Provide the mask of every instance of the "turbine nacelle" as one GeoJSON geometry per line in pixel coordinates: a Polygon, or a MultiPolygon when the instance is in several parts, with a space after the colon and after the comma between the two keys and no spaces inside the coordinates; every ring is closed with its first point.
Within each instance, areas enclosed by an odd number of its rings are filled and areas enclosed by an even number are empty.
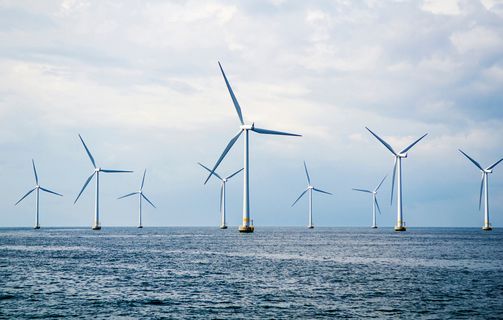
{"type": "Polygon", "coordinates": [[[314,187],[310,185],[308,185],[307,189],[314,189],[314,187]]]}
{"type": "Polygon", "coordinates": [[[491,169],[487,170],[489,169],[486,169],[481,172],[488,174],[493,173],[493,170],[491,169]]]}
{"type": "Polygon", "coordinates": [[[398,156],[396,157],[403,158],[407,158],[408,154],[406,153],[400,153],[396,155],[398,156]]]}
{"type": "Polygon", "coordinates": [[[244,124],[239,127],[243,130],[253,130],[254,128],[254,123],[250,124],[244,124]]]}
{"type": "Polygon", "coordinates": [[[95,168],[94,172],[95,171],[96,172],[100,172],[101,170],[101,168],[95,168]]]}

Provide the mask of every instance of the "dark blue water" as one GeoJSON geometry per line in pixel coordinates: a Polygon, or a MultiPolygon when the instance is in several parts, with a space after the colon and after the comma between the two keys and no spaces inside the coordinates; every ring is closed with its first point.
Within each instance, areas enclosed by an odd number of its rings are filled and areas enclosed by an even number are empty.
{"type": "Polygon", "coordinates": [[[488,233],[477,229],[411,229],[404,233],[395,233],[391,229],[341,228],[257,228],[255,234],[239,234],[235,228],[224,230],[213,228],[105,228],[99,232],[86,229],[0,229],[0,318],[58,317],[105,318],[200,318],[204,319],[295,318],[381,318],[478,319],[503,318],[503,231],[498,229],[488,233]]]}

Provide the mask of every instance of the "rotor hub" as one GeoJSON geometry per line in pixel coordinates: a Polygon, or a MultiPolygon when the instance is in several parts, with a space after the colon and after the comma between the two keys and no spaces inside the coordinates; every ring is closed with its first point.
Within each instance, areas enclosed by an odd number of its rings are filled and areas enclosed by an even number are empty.
{"type": "Polygon", "coordinates": [[[254,128],[254,123],[250,124],[245,124],[240,126],[241,129],[246,130],[253,130],[254,128]]]}

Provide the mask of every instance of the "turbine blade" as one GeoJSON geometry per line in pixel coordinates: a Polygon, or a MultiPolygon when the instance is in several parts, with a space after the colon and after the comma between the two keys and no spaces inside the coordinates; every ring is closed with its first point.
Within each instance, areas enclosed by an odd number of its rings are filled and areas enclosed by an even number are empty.
{"type": "Polygon", "coordinates": [[[63,196],[63,195],[56,192],[52,191],[48,189],[46,189],[42,187],[40,187],[40,189],[46,192],[54,194],[59,196],[63,196]]]}
{"type": "Polygon", "coordinates": [[[408,151],[421,140],[429,134],[427,133],[425,134],[421,137],[415,141],[410,145],[401,151],[400,153],[406,153],[408,151]]]}
{"type": "Polygon", "coordinates": [[[381,186],[384,181],[387,177],[387,174],[381,181],[377,187],[376,187],[374,191],[377,192],[378,190],[381,186]]]}
{"type": "Polygon", "coordinates": [[[309,186],[311,183],[310,178],[307,167],[306,163],[304,160],[304,165],[305,171],[307,178],[309,186]]]}
{"type": "Polygon", "coordinates": [[[94,168],[96,168],[95,160],[94,159],[92,155],[89,150],[80,134],[78,135],[86,151],[86,152],[88,155],[92,163],[94,168]]]}
{"type": "Polygon", "coordinates": [[[482,171],[484,171],[484,170],[479,163],[469,156],[464,152],[460,149],[457,149],[466,157],[475,165],[482,171]]]}
{"type": "Polygon", "coordinates": [[[390,205],[393,203],[393,199],[394,187],[396,173],[397,167],[397,157],[395,157],[395,159],[392,178],[391,192],[391,196],[390,205]]]}
{"type": "MultiPolygon", "coordinates": [[[[198,162],[198,164],[209,172],[210,172],[211,174],[212,170],[202,164],[198,162]]],[[[213,172],[213,176],[214,175],[221,180],[224,180],[215,172],[213,172]]]]}
{"type": "Polygon", "coordinates": [[[367,127],[364,127],[375,137],[390,151],[395,155],[397,155],[393,148],[385,141],[382,139],[376,134],[367,127]]]}
{"type": "Polygon", "coordinates": [[[485,177],[485,173],[482,173],[482,177],[480,187],[479,204],[479,212],[481,208],[482,197],[484,184],[485,177]]]}
{"type": "Polygon", "coordinates": [[[156,208],[156,206],[142,193],[141,195],[152,207],[156,208]]]}
{"type": "Polygon", "coordinates": [[[22,201],[24,199],[36,189],[35,187],[34,189],[32,189],[28,192],[19,200],[14,204],[16,205],[22,201]]]}
{"type": "Polygon", "coordinates": [[[330,195],[332,195],[332,193],[326,191],[320,190],[322,189],[313,188],[313,190],[318,192],[330,195]]]}
{"type": "Polygon", "coordinates": [[[237,174],[244,170],[244,168],[241,168],[241,169],[232,174],[226,178],[227,180],[231,178],[237,174]]]}
{"type": "Polygon", "coordinates": [[[37,186],[39,183],[38,177],[34,161],[32,158],[32,162],[34,174],[37,186]]]}
{"type": "Polygon", "coordinates": [[[375,199],[375,203],[378,210],[379,214],[382,214],[381,211],[378,201],[377,200],[377,196],[375,199]]]}
{"type": "Polygon", "coordinates": [[[300,195],[293,203],[291,206],[292,207],[297,203],[308,190],[309,189],[307,189],[303,191],[300,195]]]}
{"type": "Polygon", "coordinates": [[[485,170],[490,170],[497,166],[499,163],[503,161],[503,158],[501,159],[490,166],[485,170]]]}
{"type": "Polygon", "coordinates": [[[373,193],[371,191],[363,189],[359,189],[353,188],[352,190],[363,192],[368,193],[373,193]]]}
{"type": "Polygon", "coordinates": [[[118,170],[106,169],[102,169],[99,171],[106,173],[131,173],[134,171],[124,170],[118,170]]]}
{"type": "Polygon", "coordinates": [[[74,204],[75,204],[81,195],[82,193],[89,183],[94,176],[96,172],[92,172],[94,173],[90,176],[89,177],[86,181],[84,185],[74,202],[74,204]]]}
{"type": "Polygon", "coordinates": [[[133,192],[128,194],[127,194],[123,196],[117,198],[117,199],[121,199],[134,195],[139,193],[137,192],[133,192]]]}
{"type": "Polygon", "coordinates": [[[257,133],[262,134],[276,135],[295,136],[300,136],[302,135],[290,133],[278,131],[271,130],[254,127],[251,130],[257,133]]]}
{"type": "Polygon", "coordinates": [[[220,69],[225,81],[227,87],[231,97],[237,113],[241,124],[244,125],[244,122],[240,106],[228,80],[222,67],[220,63],[221,62],[218,62],[220,69]]]}
{"type": "Polygon", "coordinates": [[[146,173],[147,170],[145,168],[144,172],[141,185],[140,190],[142,190],[144,185],[146,173]]]}
{"type": "Polygon", "coordinates": [[[242,133],[243,131],[243,129],[241,129],[229,142],[225,149],[211,171],[210,174],[205,181],[204,184],[208,183],[207,182],[215,172],[221,162],[224,158],[225,156],[232,147],[242,133]]]}

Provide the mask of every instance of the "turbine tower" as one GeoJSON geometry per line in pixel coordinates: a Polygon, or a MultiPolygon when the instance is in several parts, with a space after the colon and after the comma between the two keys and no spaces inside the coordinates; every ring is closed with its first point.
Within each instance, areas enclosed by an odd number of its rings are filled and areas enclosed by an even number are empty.
{"type": "Polygon", "coordinates": [[[379,213],[381,215],[381,211],[377,200],[377,192],[386,178],[388,176],[385,176],[374,190],[372,191],[364,189],[357,189],[353,188],[353,190],[372,194],[373,211],[372,212],[372,224],[371,228],[377,228],[376,219],[376,206],[379,213]]]}
{"type": "Polygon", "coordinates": [[[94,168],[93,173],[89,176],[80,192],[74,202],[75,204],[87,186],[94,176],[96,176],[95,204],[95,216],[94,223],[92,227],[93,230],[100,230],[101,228],[99,217],[99,179],[100,173],[130,173],[134,171],[120,170],[103,169],[97,166],[93,157],[79,133],[79,137],[92,164],[94,168]]]}
{"type": "Polygon", "coordinates": [[[295,136],[301,136],[296,134],[257,128],[254,123],[245,123],[242,114],[240,106],[219,61],[219,66],[227,87],[237,113],[241,125],[238,133],[232,138],[215,164],[204,184],[206,184],[228,152],[244,131],[244,170],[243,209],[243,218],[242,224],[239,228],[240,232],[254,232],[254,227],[250,218],[249,182],[249,133],[250,131],[261,134],[295,136]]]}
{"type": "Polygon", "coordinates": [[[484,189],[484,223],[483,230],[488,231],[492,230],[492,227],[489,221],[489,202],[488,179],[488,174],[492,173],[493,169],[503,160],[503,158],[499,160],[485,169],[483,169],[481,165],[476,161],[460,149],[458,150],[465,156],[481,171],[482,175],[481,183],[480,187],[479,206],[479,211],[481,207],[482,197],[482,193],[484,189]]]}
{"type": "Polygon", "coordinates": [[[308,197],[309,195],[308,206],[308,228],[310,229],[314,228],[312,216],[312,192],[314,191],[330,195],[332,195],[333,194],[316,188],[311,185],[310,177],[308,171],[306,164],[304,160],[304,167],[307,179],[308,185],[307,187],[294,202],[291,206],[292,207],[301,199],[306,192],[309,192],[308,197]]]}
{"type": "Polygon", "coordinates": [[[395,174],[397,177],[397,222],[395,226],[395,231],[406,231],[405,222],[403,221],[402,204],[402,184],[401,161],[403,158],[407,158],[407,152],[415,145],[427,135],[427,133],[415,141],[407,147],[398,153],[385,141],[376,134],[366,127],[366,129],[386,147],[395,157],[393,173],[392,181],[391,196],[391,204],[393,200],[393,195],[395,179],[395,174]]]}
{"type": "Polygon", "coordinates": [[[48,193],[54,194],[59,196],[63,196],[60,194],[40,186],[36,169],[33,158],[32,162],[35,179],[36,185],[35,183],[35,188],[32,189],[25,194],[20,200],[15,203],[15,205],[19,204],[19,203],[34,191],[36,191],[36,223],[34,229],[40,229],[39,218],[39,198],[40,190],[41,190],[48,193]]]}
{"type": "Polygon", "coordinates": [[[137,192],[133,192],[120,197],[118,199],[126,198],[127,197],[138,194],[139,202],[139,223],[138,228],[143,228],[142,221],[142,199],[145,199],[152,207],[156,208],[156,206],[147,198],[143,192],[143,188],[145,180],[146,170],[145,168],[139,191],[137,192]]]}
{"type": "MultiPolygon", "coordinates": [[[[227,229],[226,220],[226,185],[227,181],[243,170],[243,168],[241,168],[241,169],[232,174],[225,178],[223,178],[215,172],[213,172],[213,173],[217,178],[221,180],[220,199],[220,206],[221,220],[220,229],[227,229]]],[[[213,171],[200,163],[198,163],[201,167],[205,169],[211,173],[213,171]]]]}

